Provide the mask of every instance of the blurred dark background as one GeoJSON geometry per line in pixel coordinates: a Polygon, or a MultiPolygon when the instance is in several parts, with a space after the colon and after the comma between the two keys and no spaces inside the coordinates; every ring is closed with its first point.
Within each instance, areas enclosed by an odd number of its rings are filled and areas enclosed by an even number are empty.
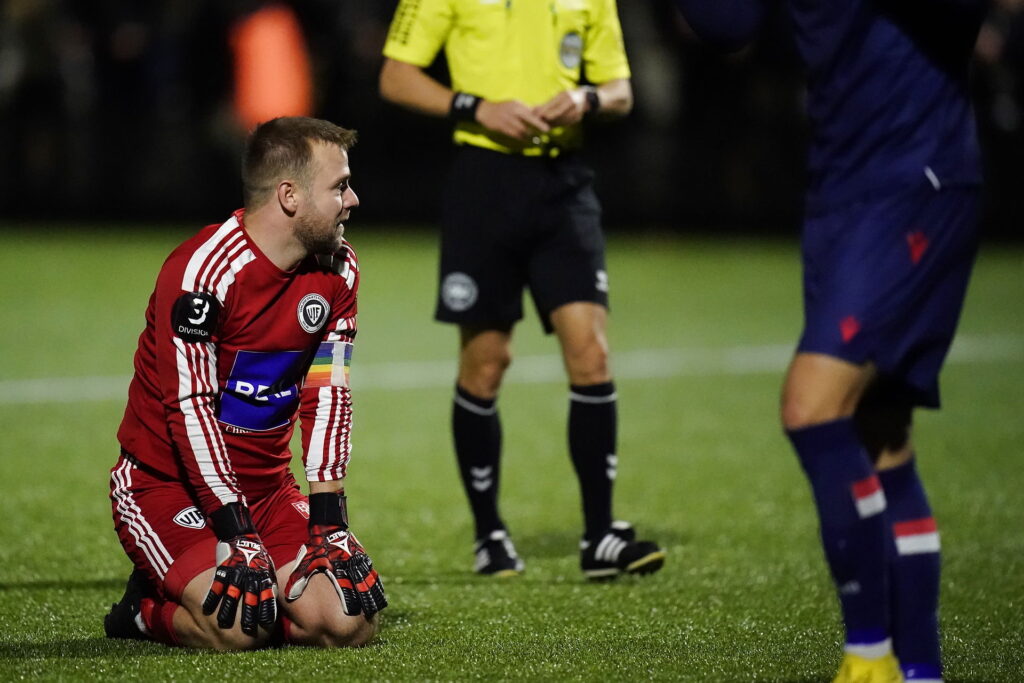
{"type": "MultiPolygon", "coordinates": [[[[438,192],[450,152],[448,123],[405,112],[382,102],[376,92],[381,50],[396,0],[310,0],[274,4],[249,0],[0,0],[0,218],[138,222],[193,221],[199,224],[219,221],[241,203],[237,164],[247,120],[267,109],[252,94],[275,97],[360,132],[361,139],[353,154],[354,184],[362,200],[358,222],[428,224],[437,217],[438,192]],[[267,16],[276,11],[277,27],[293,40],[267,40],[254,18],[267,16]],[[258,56],[266,52],[279,67],[276,73],[261,71],[258,56]]],[[[646,226],[682,231],[795,233],[800,218],[806,133],[803,80],[783,16],[776,17],[755,46],[726,58],[698,43],[668,0],[620,0],[619,8],[633,73],[636,108],[626,121],[589,127],[587,155],[596,167],[609,227],[646,226]]],[[[985,228],[990,236],[1019,240],[1024,194],[1024,0],[997,0],[977,44],[974,91],[987,174],[985,228]]],[[[443,62],[432,69],[443,76],[443,62]]]]}

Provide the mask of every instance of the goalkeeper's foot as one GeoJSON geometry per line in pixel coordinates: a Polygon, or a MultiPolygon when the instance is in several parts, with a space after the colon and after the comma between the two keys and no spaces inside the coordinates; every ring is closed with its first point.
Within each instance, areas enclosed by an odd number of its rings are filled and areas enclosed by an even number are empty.
{"type": "Polygon", "coordinates": [[[148,583],[144,573],[140,570],[135,568],[128,579],[124,595],[118,603],[112,605],[110,612],[104,618],[104,630],[107,638],[146,640],[150,638],[141,615],[141,603],[148,589],[148,583]]]}
{"type": "Polygon", "coordinates": [[[628,522],[617,521],[598,539],[593,541],[585,539],[581,540],[581,569],[587,578],[593,580],[612,579],[623,573],[634,574],[648,574],[658,571],[664,564],[666,552],[653,541],[637,541],[635,531],[628,522]]]}
{"type": "Polygon", "coordinates": [[[478,540],[475,547],[475,571],[481,574],[499,577],[507,577],[519,575],[524,571],[525,566],[523,561],[518,555],[506,530],[496,530],[491,532],[487,538],[478,540]]]}
{"type": "Polygon", "coordinates": [[[890,653],[876,659],[870,659],[846,652],[833,683],[900,683],[904,681],[898,661],[894,655],[890,653]]]}

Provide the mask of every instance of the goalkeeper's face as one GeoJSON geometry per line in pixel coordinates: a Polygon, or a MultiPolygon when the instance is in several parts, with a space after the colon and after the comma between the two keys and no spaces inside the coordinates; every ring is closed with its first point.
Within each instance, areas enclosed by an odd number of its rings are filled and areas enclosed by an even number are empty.
{"type": "Polygon", "coordinates": [[[344,229],[344,221],[348,220],[351,209],[359,205],[359,201],[350,184],[351,176],[347,152],[336,145],[324,143],[314,144],[313,174],[308,187],[304,188],[303,201],[296,216],[296,236],[310,254],[333,254],[341,248],[344,229]]]}

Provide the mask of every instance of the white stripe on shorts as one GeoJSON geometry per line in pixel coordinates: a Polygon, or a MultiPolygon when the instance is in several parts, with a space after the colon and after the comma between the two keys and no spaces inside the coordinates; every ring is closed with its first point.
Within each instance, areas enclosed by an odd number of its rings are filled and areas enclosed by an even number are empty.
{"type": "Polygon", "coordinates": [[[142,551],[162,581],[174,561],[156,533],[146,520],[137,504],[131,491],[131,471],[137,468],[126,458],[112,473],[112,479],[115,484],[113,495],[120,518],[127,526],[137,545],[142,551]]]}

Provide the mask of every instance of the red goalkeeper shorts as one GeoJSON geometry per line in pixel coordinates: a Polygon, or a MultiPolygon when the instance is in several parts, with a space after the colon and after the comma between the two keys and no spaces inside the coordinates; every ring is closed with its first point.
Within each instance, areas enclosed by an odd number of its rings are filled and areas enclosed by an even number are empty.
{"type": "MultiPolygon", "coordinates": [[[[208,521],[183,483],[139,466],[130,456],[122,454],[111,473],[111,497],[115,529],[123,547],[136,566],[144,571],[164,598],[180,603],[185,588],[192,579],[216,565],[215,554],[217,539],[208,521]]],[[[279,488],[247,500],[256,527],[277,569],[296,559],[299,547],[308,540],[308,498],[301,493],[293,477],[288,476],[279,488]]]]}

